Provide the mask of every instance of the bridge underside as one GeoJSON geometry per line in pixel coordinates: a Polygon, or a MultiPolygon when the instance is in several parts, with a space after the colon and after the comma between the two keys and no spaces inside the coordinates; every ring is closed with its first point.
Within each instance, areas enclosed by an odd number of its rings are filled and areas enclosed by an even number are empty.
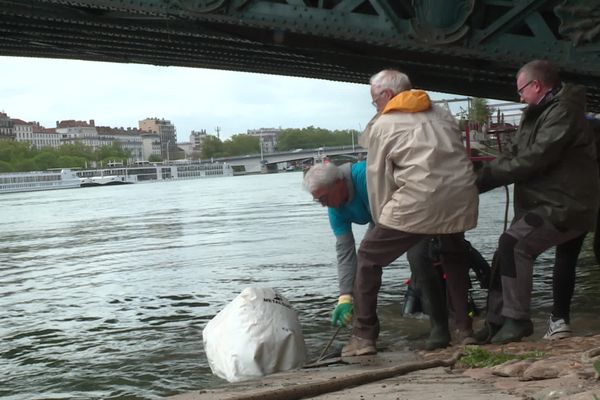
{"type": "Polygon", "coordinates": [[[395,67],[407,73],[416,87],[464,95],[517,101],[514,75],[519,66],[537,57],[551,60],[560,67],[564,79],[585,84],[588,88],[588,107],[591,112],[600,112],[600,2],[583,0],[223,0],[0,0],[0,55],[57,58],[209,68],[306,77],[350,82],[367,83],[372,74],[385,67],[395,67]]]}

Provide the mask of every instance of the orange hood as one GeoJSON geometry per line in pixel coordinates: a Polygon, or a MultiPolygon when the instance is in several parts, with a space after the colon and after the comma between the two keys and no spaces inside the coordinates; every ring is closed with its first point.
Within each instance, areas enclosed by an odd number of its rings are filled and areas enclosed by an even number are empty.
{"type": "Polygon", "coordinates": [[[382,113],[383,114],[394,111],[413,113],[416,112],[420,112],[428,110],[431,106],[431,102],[426,92],[421,90],[411,90],[400,92],[387,103],[382,113]]]}

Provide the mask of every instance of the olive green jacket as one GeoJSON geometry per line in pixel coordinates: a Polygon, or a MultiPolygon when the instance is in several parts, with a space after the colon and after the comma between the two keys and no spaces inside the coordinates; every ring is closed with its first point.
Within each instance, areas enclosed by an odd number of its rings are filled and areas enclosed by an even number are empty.
{"type": "Polygon", "coordinates": [[[519,128],[506,149],[506,154],[492,161],[481,170],[478,177],[478,186],[482,192],[498,186],[514,183],[514,200],[515,218],[530,212],[546,218],[560,229],[575,229],[585,231],[594,231],[599,199],[599,178],[594,139],[585,117],[585,89],[581,86],[565,85],[555,95],[549,94],[540,105],[529,106],[524,110],[519,128]]]}

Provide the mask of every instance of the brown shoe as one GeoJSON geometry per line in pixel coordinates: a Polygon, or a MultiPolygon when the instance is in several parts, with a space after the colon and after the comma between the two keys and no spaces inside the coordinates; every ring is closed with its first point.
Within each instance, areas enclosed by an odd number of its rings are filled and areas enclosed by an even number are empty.
{"type": "Polygon", "coordinates": [[[342,349],[341,356],[346,357],[358,356],[376,354],[377,352],[374,340],[364,339],[352,334],[348,342],[342,349]]]}
{"type": "Polygon", "coordinates": [[[472,329],[456,329],[454,333],[454,343],[458,345],[473,345],[477,344],[477,340],[475,339],[474,334],[472,329]]]}

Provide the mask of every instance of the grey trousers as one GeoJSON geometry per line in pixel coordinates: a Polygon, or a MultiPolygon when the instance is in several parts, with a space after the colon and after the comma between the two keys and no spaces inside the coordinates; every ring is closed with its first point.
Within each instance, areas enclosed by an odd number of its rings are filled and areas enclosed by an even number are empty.
{"type": "Polygon", "coordinates": [[[488,295],[488,302],[487,321],[497,324],[502,324],[505,317],[522,320],[529,319],[533,285],[533,268],[535,259],[545,250],[568,241],[584,233],[583,231],[570,229],[557,229],[552,223],[537,215],[530,213],[514,220],[509,229],[500,236],[498,247],[498,263],[501,280],[501,288],[490,288],[488,295]]]}

